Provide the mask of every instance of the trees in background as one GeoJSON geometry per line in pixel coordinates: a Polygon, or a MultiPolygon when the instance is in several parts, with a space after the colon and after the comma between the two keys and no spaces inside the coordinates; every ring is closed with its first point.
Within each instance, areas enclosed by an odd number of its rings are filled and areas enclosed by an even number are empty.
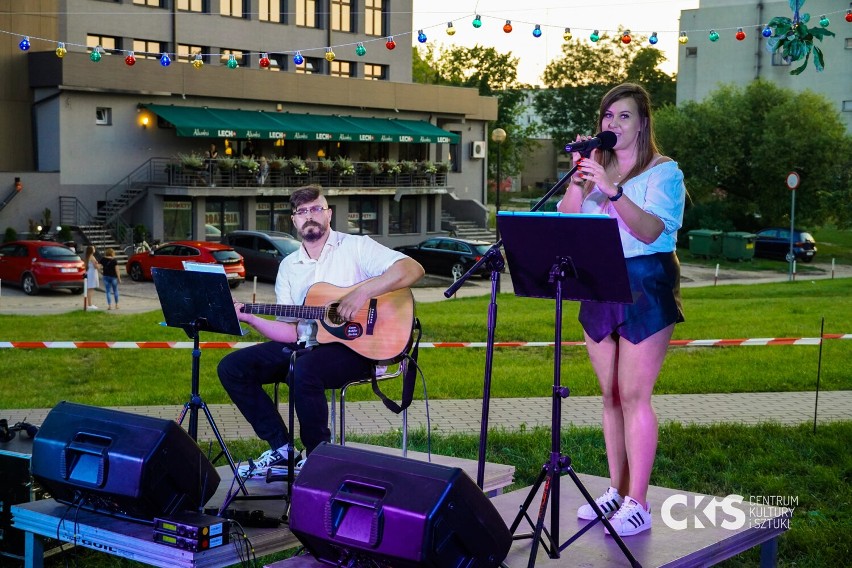
{"type": "Polygon", "coordinates": [[[701,102],[689,101],[678,107],[666,107],[655,113],[657,138],[665,152],[677,161],[684,173],[690,197],[683,230],[702,228],[726,230],[752,230],[771,225],[787,226],[790,222],[791,195],[784,182],[788,173],[794,170],[800,174],[801,182],[796,195],[796,225],[808,228],[833,222],[842,227],[852,225],[852,137],[848,136],[834,104],[822,96],[809,91],[795,92],[758,79],[744,88],[723,86],[701,102]]]}

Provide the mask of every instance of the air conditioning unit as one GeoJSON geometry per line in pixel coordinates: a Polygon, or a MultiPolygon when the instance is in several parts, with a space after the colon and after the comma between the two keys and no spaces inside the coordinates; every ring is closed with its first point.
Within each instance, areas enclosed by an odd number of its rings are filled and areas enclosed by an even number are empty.
{"type": "Polygon", "coordinates": [[[471,141],[470,156],[471,159],[481,159],[486,157],[487,153],[487,146],[485,141],[471,141]]]}

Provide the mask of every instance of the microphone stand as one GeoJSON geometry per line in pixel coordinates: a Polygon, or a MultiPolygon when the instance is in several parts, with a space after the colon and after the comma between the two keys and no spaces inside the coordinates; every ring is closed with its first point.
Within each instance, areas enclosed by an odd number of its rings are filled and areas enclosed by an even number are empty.
{"type": "MultiPolygon", "coordinates": [[[[486,263],[491,272],[491,293],[488,313],[486,351],[480,437],[477,470],[477,484],[480,489],[484,489],[484,476],[490,403],[494,342],[494,336],[497,319],[497,304],[496,300],[499,287],[500,274],[505,266],[505,262],[501,253],[502,238],[492,245],[486,253],[460,278],[453,283],[444,293],[445,298],[451,298],[462,285],[486,263]]],[[[568,184],[571,178],[577,170],[576,163],[567,174],[561,178],[556,183],[529,211],[534,212],[539,210],[554,194],[568,184]]],[[[588,158],[592,151],[580,152],[584,158],[588,158]]],[[[561,348],[557,344],[556,349],[561,348]]]]}

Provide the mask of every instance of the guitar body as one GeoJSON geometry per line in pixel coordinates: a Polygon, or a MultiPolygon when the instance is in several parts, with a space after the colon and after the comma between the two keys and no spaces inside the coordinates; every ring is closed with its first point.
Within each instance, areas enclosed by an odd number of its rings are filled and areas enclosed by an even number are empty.
{"type": "Polygon", "coordinates": [[[249,313],[282,316],[316,320],[318,324],[317,341],[321,343],[341,343],[365,357],[381,362],[394,362],[400,360],[411,344],[414,321],[414,300],[410,289],[403,288],[370,299],[353,320],[344,320],[336,314],[337,301],[359,285],[343,287],[322,282],[312,285],[309,289],[303,306],[292,306],[257,304],[245,304],[241,311],[249,313]]]}

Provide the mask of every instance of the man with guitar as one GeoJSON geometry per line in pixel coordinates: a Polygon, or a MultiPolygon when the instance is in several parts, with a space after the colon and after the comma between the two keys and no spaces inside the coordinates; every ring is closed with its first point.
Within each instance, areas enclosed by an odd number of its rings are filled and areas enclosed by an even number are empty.
{"type": "Polygon", "coordinates": [[[252,326],[270,341],[232,352],[219,362],[218,375],[226,391],[259,437],[269,443],[270,449],[241,469],[243,475],[265,475],[269,467],[286,465],[289,452],[294,452],[284,420],[263,385],[286,380],[294,398],[301,440],[308,455],[321,442],[330,440],[326,391],[375,372],[375,362],[399,356],[409,343],[413,322],[413,303],[408,288],[424,276],[424,269],[416,261],[365,236],[341,233],[331,229],[332,212],[319,187],[310,186],[297,189],[290,197],[292,219],[303,245],[281,262],[275,285],[277,305],[235,304],[238,319],[252,326]],[[295,379],[288,376],[291,352],[307,347],[312,348],[298,357],[294,371],[295,379]],[[279,316],[273,320],[259,317],[257,313],[279,316]]]}

